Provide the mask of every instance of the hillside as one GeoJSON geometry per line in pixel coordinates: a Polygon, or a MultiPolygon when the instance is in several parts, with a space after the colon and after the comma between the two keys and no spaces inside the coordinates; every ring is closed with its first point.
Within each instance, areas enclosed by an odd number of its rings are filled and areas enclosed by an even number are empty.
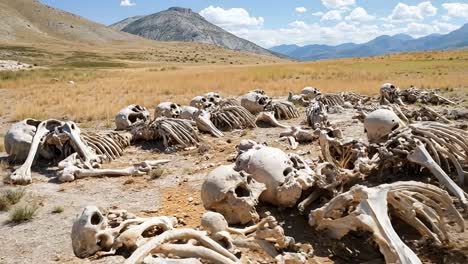
{"type": "MultiPolygon", "coordinates": [[[[101,24],[93,22],[79,16],[54,8],[45,5],[35,0],[0,0],[0,60],[16,60],[27,63],[42,66],[90,67],[109,67],[146,66],[154,64],[231,64],[235,65],[244,64],[250,64],[275,63],[283,60],[273,56],[234,51],[212,45],[206,45],[197,43],[165,42],[159,42],[147,39],[124,32],[118,31],[101,24]]],[[[129,18],[125,23],[130,23],[139,17],[129,18]]]]}
{"type": "Polygon", "coordinates": [[[421,51],[432,50],[442,50],[462,48],[468,46],[468,24],[466,24],[458,29],[445,35],[435,34],[415,39],[408,35],[404,34],[399,34],[392,36],[384,35],[362,44],[347,43],[336,46],[322,45],[309,45],[301,47],[296,45],[282,45],[270,48],[272,51],[284,54],[295,59],[305,61],[309,60],[326,59],[354,57],[363,57],[380,55],[399,52],[421,51]]]}
{"type": "Polygon", "coordinates": [[[125,33],[116,31],[105,26],[85,19],[79,16],[54,8],[44,5],[36,0],[0,0],[0,42],[27,43],[34,43],[38,41],[47,41],[78,42],[92,44],[100,44],[116,42],[131,42],[142,41],[138,37],[125,33]]]}
{"type": "Polygon", "coordinates": [[[238,37],[207,21],[201,16],[190,9],[177,7],[173,7],[163,11],[136,19],[132,18],[125,19],[110,26],[112,28],[154,40],[163,41],[170,41],[193,42],[211,44],[234,50],[249,52],[264,55],[276,56],[278,55],[251,42],[238,37]]]}

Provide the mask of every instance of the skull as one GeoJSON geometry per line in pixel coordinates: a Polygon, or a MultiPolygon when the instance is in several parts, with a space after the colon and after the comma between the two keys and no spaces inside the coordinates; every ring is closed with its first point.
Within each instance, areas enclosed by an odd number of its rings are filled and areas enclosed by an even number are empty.
{"type": "Polygon", "coordinates": [[[377,109],[366,116],[364,120],[364,127],[367,134],[368,139],[369,143],[380,143],[386,140],[388,135],[393,131],[400,127],[403,123],[397,115],[393,111],[386,109],[377,109]]]}
{"type": "Polygon", "coordinates": [[[313,99],[319,95],[321,95],[321,93],[317,88],[311,87],[305,87],[301,90],[301,94],[305,95],[305,98],[309,100],[311,100],[313,99]]]}
{"type": "Polygon", "coordinates": [[[6,134],[4,140],[5,151],[9,154],[9,159],[20,162],[24,161],[28,155],[30,147],[32,142],[38,126],[42,122],[34,119],[26,119],[19,122],[13,124],[6,134]]]}
{"type": "Polygon", "coordinates": [[[400,88],[397,86],[393,84],[389,83],[386,83],[381,86],[380,91],[380,104],[388,104],[395,103],[403,106],[403,102],[401,101],[400,94],[400,88]]]}
{"type": "Polygon", "coordinates": [[[203,203],[205,208],[222,214],[230,224],[236,224],[238,223],[245,224],[249,222],[255,222],[259,220],[259,216],[255,208],[258,203],[258,198],[265,189],[265,185],[256,181],[249,175],[241,171],[235,171],[232,166],[223,165],[218,167],[209,173],[205,181],[202,186],[201,195],[203,203]]]}
{"type": "Polygon", "coordinates": [[[163,102],[156,106],[155,115],[156,118],[160,117],[177,118],[179,117],[181,112],[180,105],[176,104],[172,102],[163,102]]]}
{"type": "Polygon", "coordinates": [[[191,99],[190,106],[195,107],[199,109],[206,110],[212,108],[214,105],[214,103],[210,101],[207,97],[203,96],[197,96],[191,99]]]}
{"type": "Polygon", "coordinates": [[[108,229],[108,224],[107,219],[96,206],[87,206],[80,215],[78,215],[73,224],[71,236],[73,249],[76,256],[81,258],[85,258],[90,256],[101,250],[106,249],[113,244],[112,237],[106,233],[106,229],[108,229]]]}
{"type": "Polygon", "coordinates": [[[236,170],[243,170],[250,174],[257,181],[265,184],[266,190],[260,195],[260,201],[266,202],[283,207],[289,207],[294,206],[301,195],[303,189],[307,189],[313,185],[313,178],[308,167],[298,170],[299,166],[297,156],[291,157],[279,149],[258,144],[253,146],[250,150],[241,153],[236,161],[236,170]]]}
{"type": "Polygon", "coordinates": [[[257,114],[265,110],[265,109],[271,102],[271,98],[264,94],[256,92],[250,92],[240,97],[241,105],[253,114],[257,114]]]}
{"type": "Polygon", "coordinates": [[[218,93],[214,92],[209,92],[205,94],[204,97],[207,98],[208,101],[214,105],[218,105],[219,104],[221,100],[221,96],[218,93]]]}
{"type": "Polygon", "coordinates": [[[127,130],[140,123],[146,122],[150,117],[150,114],[148,110],[144,107],[139,105],[133,104],[132,104],[120,110],[115,117],[116,129],[119,130],[127,130]]]}

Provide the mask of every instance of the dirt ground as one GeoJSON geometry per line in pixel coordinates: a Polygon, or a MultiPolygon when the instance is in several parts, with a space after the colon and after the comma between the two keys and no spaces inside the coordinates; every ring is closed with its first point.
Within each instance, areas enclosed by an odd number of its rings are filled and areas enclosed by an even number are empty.
{"type": "MultiPolygon", "coordinates": [[[[71,227],[74,219],[86,205],[95,205],[105,208],[114,208],[125,209],[139,216],[171,215],[176,216],[184,226],[197,228],[200,224],[200,217],[205,211],[201,203],[200,190],[204,179],[208,172],[218,165],[231,163],[230,158],[236,154],[235,147],[241,139],[250,139],[302,155],[307,160],[317,159],[319,155],[318,142],[302,145],[296,150],[290,150],[286,142],[278,141],[280,128],[259,128],[251,130],[227,132],[225,137],[216,139],[204,134],[202,147],[194,150],[167,154],[159,151],[151,144],[142,144],[128,148],[123,157],[106,166],[111,167],[124,167],[141,160],[154,159],[171,159],[170,163],[162,166],[166,172],[159,178],[151,180],[149,176],[137,177],[129,177],[81,179],[70,183],[59,183],[54,179],[57,167],[46,167],[42,164],[33,166],[33,183],[25,187],[28,194],[36,196],[41,205],[34,218],[30,221],[18,224],[8,223],[8,212],[0,212],[0,263],[121,263],[124,259],[120,256],[105,257],[100,259],[80,259],[74,256],[70,239],[71,227]],[[52,209],[57,206],[63,206],[63,213],[53,214],[52,209]]],[[[287,235],[294,237],[296,242],[309,243],[314,247],[314,257],[309,259],[309,263],[384,263],[383,257],[369,235],[361,232],[352,232],[339,241],[330,239],[325,232],[315,230],[307,224],[307,215],[300,215],[296,209],[285,209],[262,205],[259,209],[262,215],[269,210],[282,225],[287,235]]],[[[465,232],[460,234],[451,230],[453,241],[447,246],[439,246],[419,241],[415,231],[401,223],[395,222],[396,230],[425,263],[468,263],[468,221],[465,214],[465,232]]],[[[342,128],[344,137],[365,139],[363,125],[352,118],[356,110],[346,110],[339,114],[329,114],[329,120],[342,128]]],[[[255,255],[245,258],[255,263],[272,263],[273,259],[255,255]]],[[[297,125],[305,120],[304,108],[301,108],[301,118],[281,122],[286,124],[297,125]]],[[[6,131],[10,124],[2,122],[0,131],[6,131]]],[[[0,188],[11,188],[1,183],[0,188]]],[[[3,159],[7,153],[1,153],[3,159]]]]}

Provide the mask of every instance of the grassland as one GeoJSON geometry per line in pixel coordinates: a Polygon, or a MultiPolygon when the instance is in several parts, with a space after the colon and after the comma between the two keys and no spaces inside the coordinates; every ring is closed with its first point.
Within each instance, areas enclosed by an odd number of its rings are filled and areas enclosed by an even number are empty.
{"type": "Polygon", "coordinates": [[[116,112],[127,104],[136,103],[152,108],[160,101],[174,101],[185,105],[193,96],[209,91],[217,91],[225,95],[238,95],[255,88],[262,88],[272,95],[286,95],[289,90],[297,92],[304,86],[314,86],[326,92],[353,91],[365,94],[376,94],[380,85],[385,82],[392,82],[403,88],[413,85],[424,88],[445,88],[465,93],[468,88],[468,49],[459,51],[428,52],[401,54],[365,58],[330,60],[302,63],[282,63],[254,65],[232,65],[225,63],[195,65],[188,63],[134,63],[120,59],[111,59],[102,54],[98,61],[117,63],[122,63],[126,65],[96,65],[96,60],[86,60],[96,56],[85,53],[71,55],[79,58],[70,61],[83,61],[78,65],[70,63],[65,67],[54,62],[47,67],[28,71],[18,72],[0,73],[0,87],[3,109],[0,110],[11,122],[28,117],[41,118],[67,118],[83,123],[100,121],[110,125],[116,112]],[[69,85],[70,80],[74,81],[76,85],[69,85]]]}

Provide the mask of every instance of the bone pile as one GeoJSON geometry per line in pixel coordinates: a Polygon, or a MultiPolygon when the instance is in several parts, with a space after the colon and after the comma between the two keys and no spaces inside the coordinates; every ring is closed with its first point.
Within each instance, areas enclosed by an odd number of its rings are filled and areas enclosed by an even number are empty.
{"type": "Polygon", "coordinates": [[[349,92],[323,93],[315,87],[305,87],[297,95],[290,91],[287,97],[274,99],[261,89],[252,90],[238,97],[224,97],[214,91],[191,98],[189,105],[182,105],[175,102],[159,102],[152,113],[143,105],[133,104],[121,109],[115,117],[115,131],[83,131],[72,121],[26,119],[12,125],[5,137],[5,147],[11,163],[23,163],[9,175],[9,181],[18,184],[32,183],[31,170],[34,162],[41,159],[57,165],[57,180],[62,183],[87,177],[142,176],[171,161],[167,159],[138,161],[125,168],[105,169],[102,164],[113,162],[123,156],[126,148],[138,142],[147,142],[162,146],[162,153],[190,150],[223,137],[244,130],[276,128],[278,145],[287,143],[286,151],[272,144],[241,138],[227,164],[215,165],[202,180],[200,197],[205,211],[197,228],[187,228],[173,216],[139,217],[124,210],[105,210],[92,205],[86,206],[74,221],[71,233],[73,251],[79,259],[120,255],[126,263],[246,263],[258,254],[278,263],[310,263],[315,254],[309,240],[297,243],[284,226],[284,212],[307,221],[308,225],[295,228],[325,232],[329,239],[340,241],[356,232],[367,234],[375,251],[388,263],[422,263],[419,250],[406,236],[406,231],[397,220],[416,231],[420,248],[427,242],[449,249],[453,232],[464,232],[465,219],[462,215],[468,208],[467,180],[468,170],[468,136],[465,111],[452,108],[458,104],[432,91],[418,89],[414,87],[404,90],[391,83],[385,83],[380,88],[378,98],[349,92]],[[349,137],[339,116],[354,113],[354,123],[363,122],[365,138],[349,137]],[[294,150],[313,145],[319,150],[316,156],[294,150]]]}

